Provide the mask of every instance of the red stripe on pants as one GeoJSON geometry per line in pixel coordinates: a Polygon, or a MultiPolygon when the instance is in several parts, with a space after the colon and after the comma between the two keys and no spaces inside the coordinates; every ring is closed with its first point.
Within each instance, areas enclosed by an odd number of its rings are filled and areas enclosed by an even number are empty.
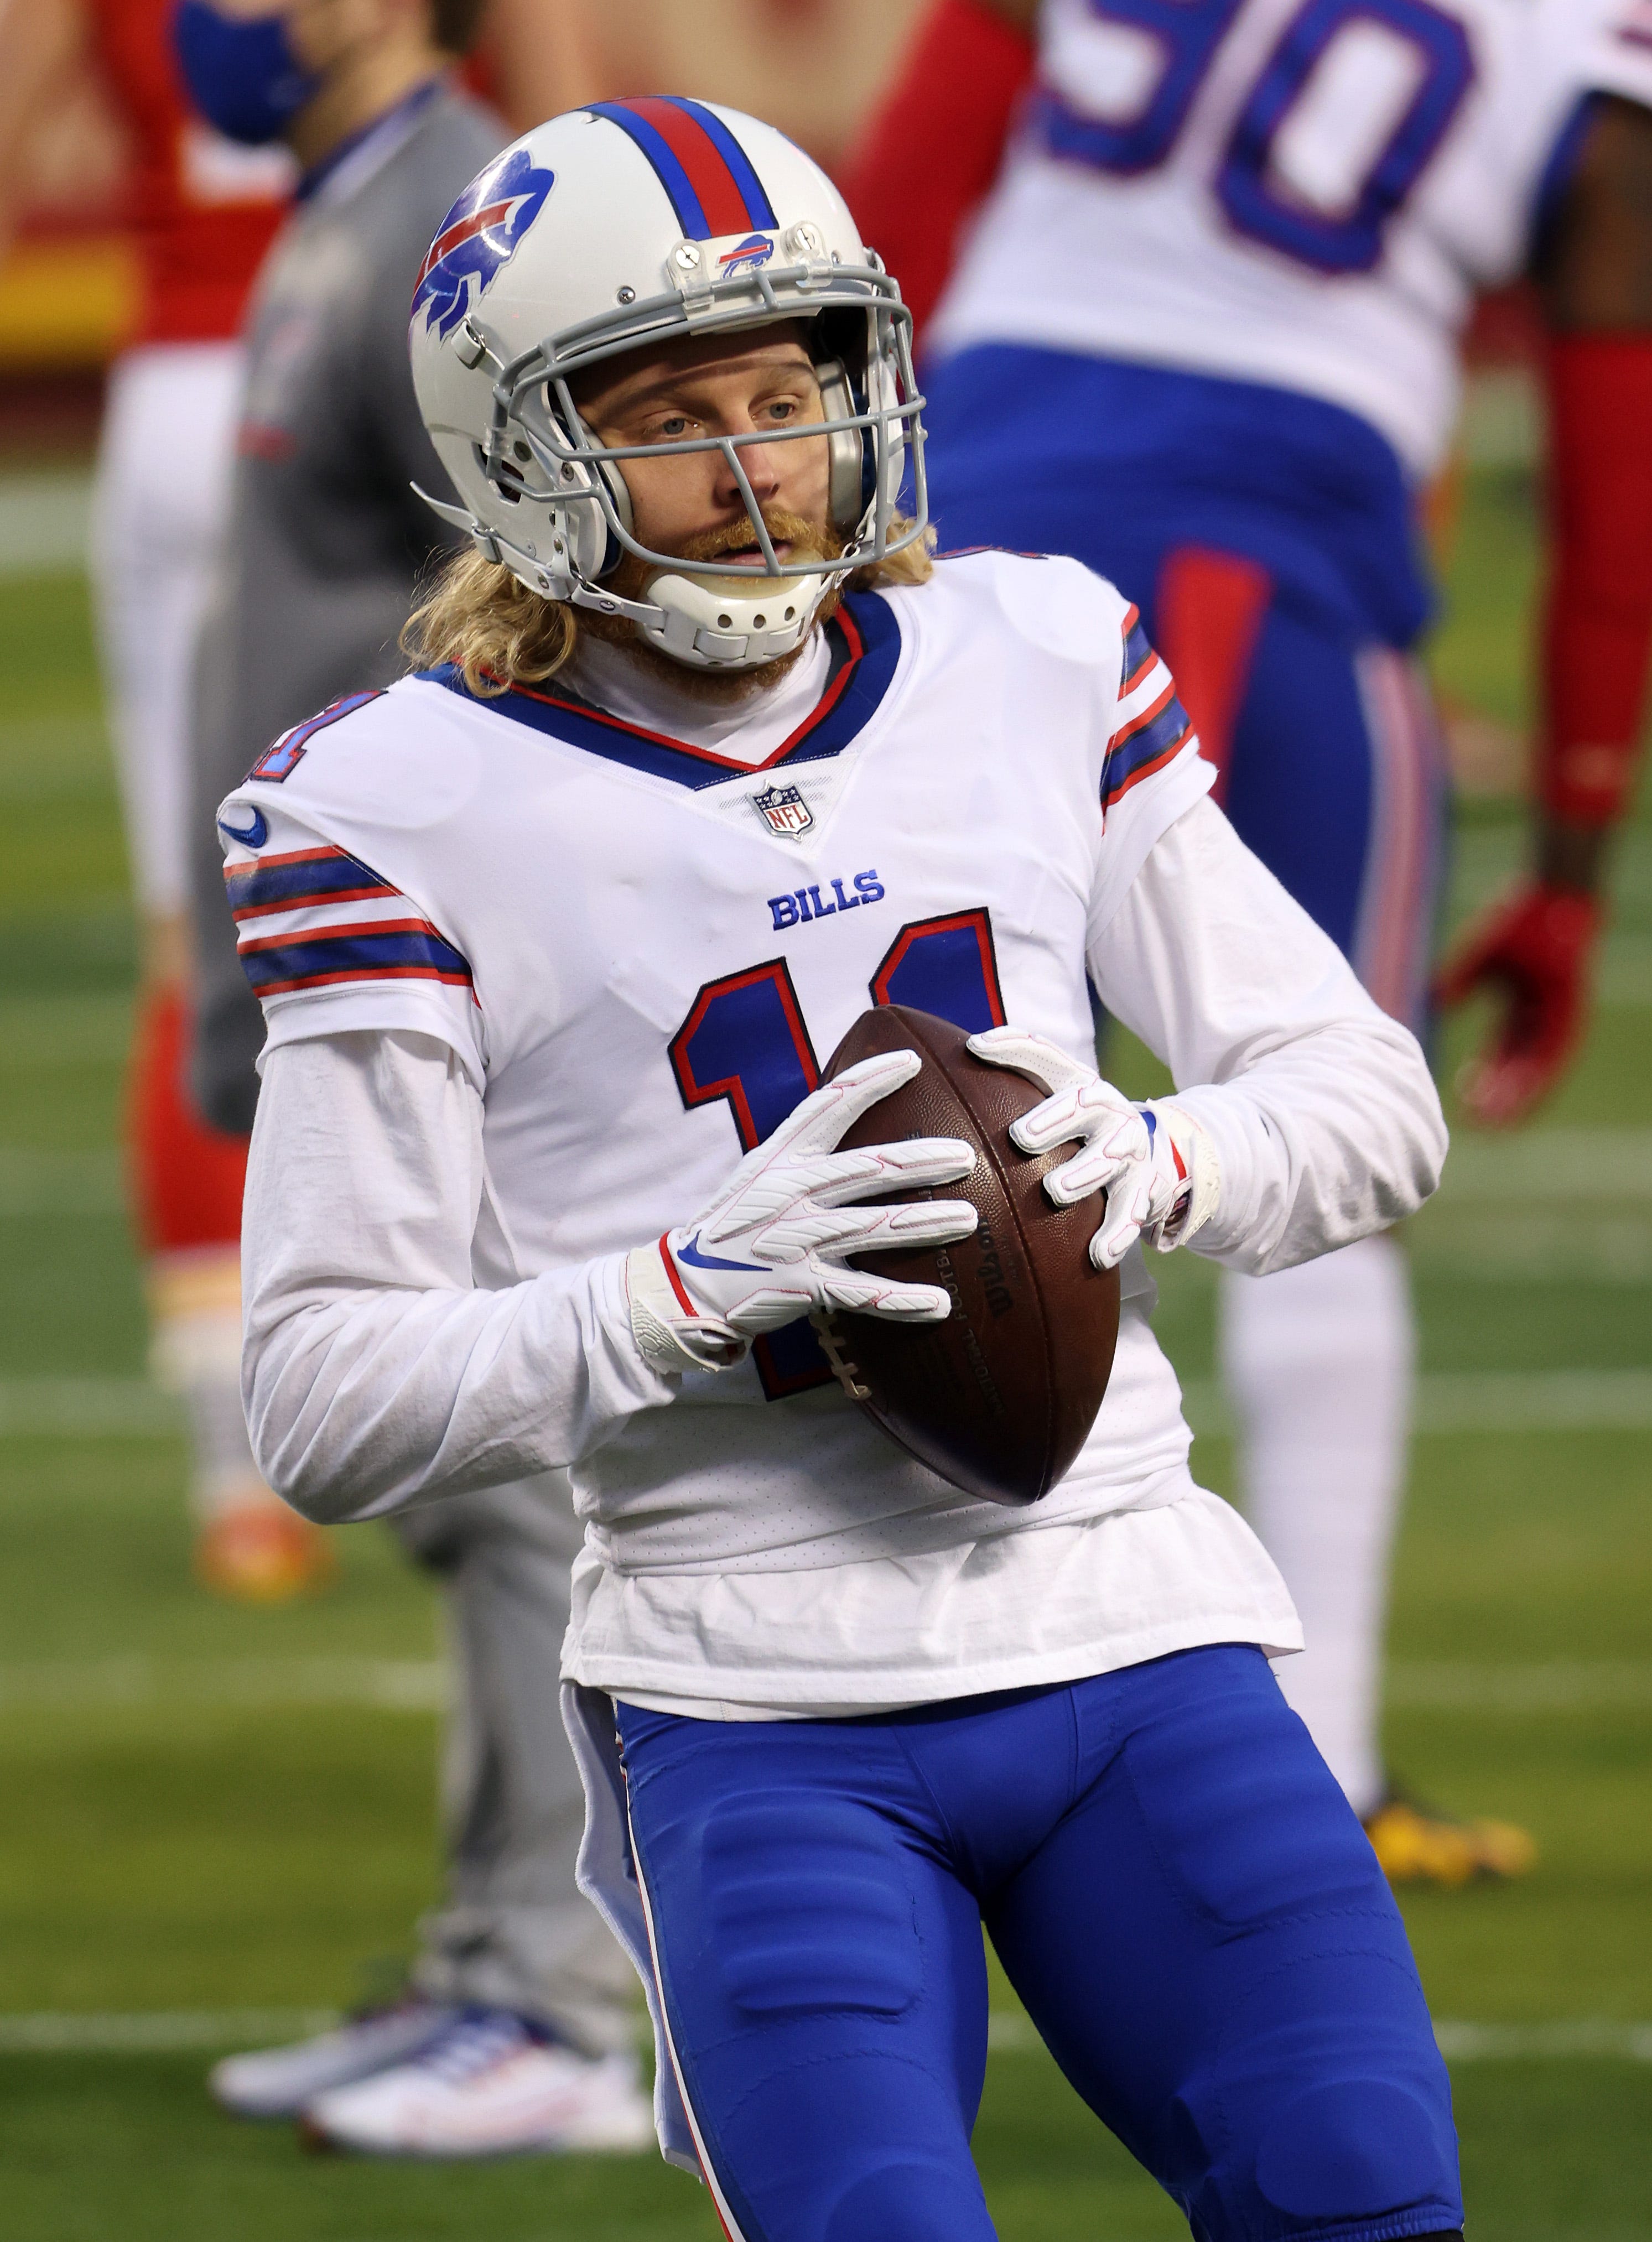
{"type": "Polygon", "coordinates": [[[1176,689],[1198,732],[1204,756],[1219,769],[1215,799],[1224,799],[1233,737],[1259,632],[1271,598],[1272,577],[1259,563],[1232,554],[1192,546],[1175,548],[1164,561],[1158,585],[1155,643],[1175,679],[1176,689]]]}

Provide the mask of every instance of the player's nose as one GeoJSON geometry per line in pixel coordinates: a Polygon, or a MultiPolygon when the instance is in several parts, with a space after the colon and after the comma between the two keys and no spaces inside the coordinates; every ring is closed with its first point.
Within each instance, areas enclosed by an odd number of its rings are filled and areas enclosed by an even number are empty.
{"type": "MultiPolygon", "coordinates": [[[[779,463],[775,455],[779,446],[763,444],[743,444],[737,446],[740,466],[760,503],[770,502],[780,487],[779,463]]],[[[726,504],[744,502],[739,479],[724,453],[724,464],[718,479],[718,499],[726,504]]],[[[729,430],[730,434],[748,433],[752,424],[747,422],[745,430],[729,430]]]]}

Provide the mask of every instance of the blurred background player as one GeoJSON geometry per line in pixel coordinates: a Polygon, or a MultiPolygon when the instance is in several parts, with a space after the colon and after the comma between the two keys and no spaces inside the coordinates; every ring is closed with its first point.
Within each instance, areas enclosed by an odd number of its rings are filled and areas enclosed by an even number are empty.
{"type": "MultiPolygon", "coordinates": [[[[577,37],[589,86],[599,84],[611,97],[668,90],[698,95],[771,118],[791,138],[824,164],[838,159],[864,118],[869,104],[893,71],[923,0],[540,0],[543,14],[554,16],[564,37],[577,37]]],[[[533,122],[555,112],[544,106],[526,116],[527,104],[513,100],[511,113],[533,122]]]]}
{"type": "MultiPolygon", "coordinates": [[[[927,19],[845,178],[863,232],[900,273],[927,328],[930,501],[945,543],[983,541],[1075,554],[1136,598],[1192,711],[1238,831],[1338,942],[1387,1010],[1424,1030],[1443,840],[1444,775],[1434,713],[1414,649],[1432,610],[1419,539],[1419,498],[1444,460],[1458,405],[1460,338],[1476,292],[1534,272],[1548,328],[1550,587],[1543,653],[1538,823],[1531,876],[1471,935],[1440,983],[1448,1002],[1483,987],[1503,1000],[1489,1046],[1461,1085],[1468,1113],[1488,1124],[1517,1120],[1554,1084],[1581,1033],[1607,832],[1627,802],[1652,643],[1652,7],[1626,0],[944,0],[927,19]]],[[[1411,1409],[1415,1347],[1405,1259],[1392,1237],[1375,1237],[1299,1272],[1222,1285],[1219,1353],[1239,1425],[1242,1494],[1303,1615],[1309,1648],[1279,1673],[1395,1877],[1514,1873],[1531,1858],[1522,1832],[1427,1813],[1392,1790],[1379,1747],[1381,1640],[1411,1409]]]]}
{"type": "Polygon", "coordinates": [[[236,335],[251,281],[282,215],[294,171],[284,148],[241,148],[191,113],[178,81],[168,31],[173,0],[17,0],[0,17],[0,232],[10,229],[14,185],[37,123],[76,74],[93,70],[125,133],[131,231],[138,254],[139,303],[131,339],[111,368],[97,475],[91,565],[109,708],[142,936],[143,973],[128,1091],[128,1169],[134,1218],[146,1257],[156,1373],[186,1399],[199,1576],[218,1592],[254,1601],[275,1601],[320,1582],[331,1569],[327,1540],[268,1494],[252,1464],[239,1402],[239,1222],[245,1141],[203,1123],[181,1084],[189,1029],[185,969],[186,705],[189,665],[226,494],[242,366],[236,335]]]}
{"type": "MultiPolygon", "coordinates": [[[[447,216],[448,254],[473,258],[512,209],[448,206],[507,136],[499,120],[455,84],[453,64],[477,32],[482,0],[301,0],[238,13],[185,0],[176,22],[179,56],[194,99],[221,131],[249,139],[281,136],[300,164],[292,213],[260,274],[246,330],[247,377],[226,527],[200,643],[193,736],[197,1077],[203,1110],[225,1131],[251,1129],[263,1028],[237,958],[212,809],[274,739],[340,696],[387,683],[406,667],[397,644],[420,569],[445,547],[445,532],[410,487],[441,487],[441,472],[418,413],[406,355],[407,309],[425,251],[447,216]]],[[[299,2115],[312,2135],[363,2151],[459,2157],[530,2149],[641,2147],[652,2138],[648,2108],[637,2081],[628,1963],[574,1883],[584,1796],[557,1710],[560,1654],[580,1533],[560,1473],[431,1506],[396,1522],[404,1546],[441,1581],[459,1675],[447,1762],[450,1903],[424,1923],[409,1997],[313,2041],[226,2060],[213,2075],[219,2100],[244,2115],[299,2115]]]]}

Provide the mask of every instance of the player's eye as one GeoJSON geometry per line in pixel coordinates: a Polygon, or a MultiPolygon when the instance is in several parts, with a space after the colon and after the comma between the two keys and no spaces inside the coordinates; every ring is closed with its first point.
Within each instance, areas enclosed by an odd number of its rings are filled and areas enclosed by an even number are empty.
{"type": "Polygon", "coordinates": [[[687,415],[674,414],[666,417],[660,424],[659,434],[661,440],[674,440],[686,434],[692,425],[687,415]]]}

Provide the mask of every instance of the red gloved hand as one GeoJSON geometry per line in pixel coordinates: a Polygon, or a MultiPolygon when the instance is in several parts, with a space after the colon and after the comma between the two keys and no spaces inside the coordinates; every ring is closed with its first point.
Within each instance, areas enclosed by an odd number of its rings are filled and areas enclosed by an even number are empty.
{"type": "Polygon", "coordinates": [[[1532,883],[1496,905],[1467,932],[1436,977],[1435,1001],[1448,1007],[1484,989],[1497,991],[1506,999],[1502,1016],[1487,1048],[1466,1067],[1458,1086],[1469,1118],[1484,1126],[1507,1126],[1523,1119],[1554,1087],[1581,1040],[1588,1017],[1589,957],[1603,917],[1598,900],[1578,890],[1532,883]]]}

